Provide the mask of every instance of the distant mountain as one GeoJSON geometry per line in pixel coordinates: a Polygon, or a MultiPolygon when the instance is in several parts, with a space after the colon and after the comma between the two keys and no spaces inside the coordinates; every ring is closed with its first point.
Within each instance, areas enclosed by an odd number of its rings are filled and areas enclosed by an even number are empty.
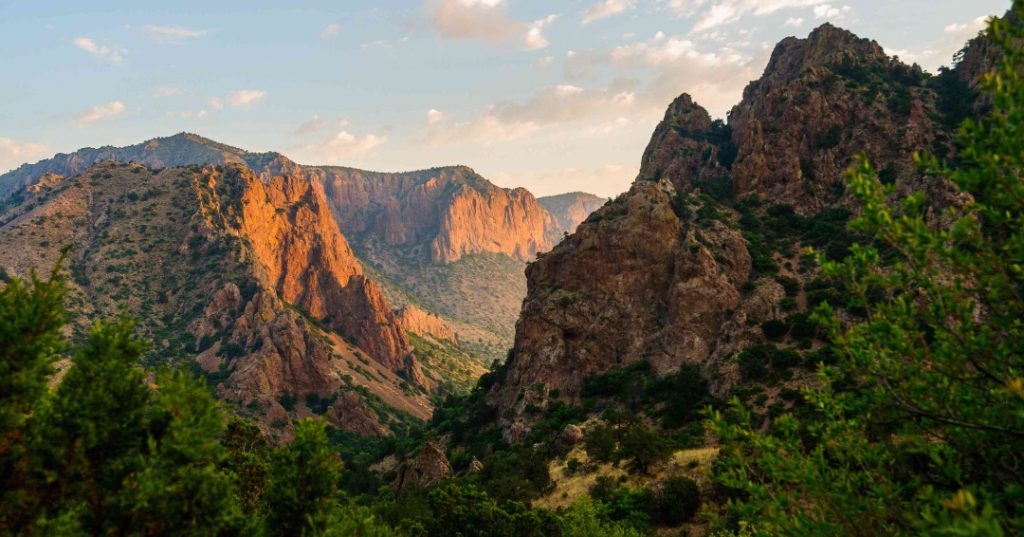
{"type": "Polygon", "coordinates": [[[524,264],[551,247],[590,211],[600,198],[581,193],[547,198],[549,209],[524,188],[508,189],[497,187],[467,167],[456,166],[401,173],[381,173],[334,166],[303,166],[276,152],[252,153],[193,134],[182,133],[125,147],[88,148],[21,167],[0,177],[0,197],[7,196],[8,204],[20,202],[33,184],[54,184],[103,161],[134,162],[150,168],[212,164],[244,165],[265,183],[278,176],[297,177],[319,184],[340,229],[381,286],[389,301],[398,307],[413,304],[447,318],[461,335],[460,342],[486,362],[502,358],[511,344],[514,324],[525,291],[524,264]]]}
{"type": "Polygon", "coordinates": [[[538,202],[552,215],[561,231],[571,233],[575,231],[576,227],[592,213],[606,203],[607,199],[592,194],[581,192],[571,192],[562,194],[537,198],[538,202]]]}

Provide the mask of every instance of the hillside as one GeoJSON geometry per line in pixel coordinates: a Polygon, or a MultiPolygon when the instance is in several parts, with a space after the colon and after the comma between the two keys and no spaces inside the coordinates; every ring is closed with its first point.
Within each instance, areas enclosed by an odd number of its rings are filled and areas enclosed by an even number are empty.
{"type": "Polygon", "coordinates": [[[425,379],[408,339],[375,283],[366,277],[333,220],[318,185],[299,179],[278,177],[264,184],[245,167],[229,165],[152,170],[137,164],[109,163],[94,165],[81,174],[24,192],[21,203],[10,205],[0,214],[0,265],[8,277],[50,270],[65,247],[73,280],[72,308],[78,335],[96,319],[116,317],[123,309],[141,320],[141,330],[156,342],[149,365],[176,363],[202,368],[216,392],[262,423],[271,434],[288,436],[290,415],[328,414],[335,425],[365,434],[391,434],[387,424],[430,416],[426,393],[433,384],[425,379]]]}
{"type": "Polygon", "coordinates": [[[524,189],[499,189],[468,167],[449,167],[402,173],[384,173],[329,166],[302,166],[277,153],[252,153],[192,134],[182,133],[125,147],[88,148],[20,167],[0,177],[0,197],[9,205],[24,201],[24,192],[41,182],[51,186],[92,166],[106,161],[133,162],[154,169],[177,166],[213,164],[243,164],[265,183],[277,176],[300,177],[320,185],[339,228],[393,305],[399,307],[412,304],[445,317],[455,327],[466,347],[482,364],[504,359],[511,344],[515,321],[525,292],[524,263],[552,247],[559,238],[598,205],[598,198],[580,192],[546,198],[545,206],[524,189]]]}

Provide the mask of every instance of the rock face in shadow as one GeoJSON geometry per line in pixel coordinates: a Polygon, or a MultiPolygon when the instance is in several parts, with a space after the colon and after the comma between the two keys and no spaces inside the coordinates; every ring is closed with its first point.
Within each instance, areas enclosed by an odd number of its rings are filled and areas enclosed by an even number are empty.
{"type": "MultiPolygon", "coordinates": [[[[517,326],[512,358],[488,394],[488,403],[497,408],[507,439],[517,442],[527,437],[535,416],[526,410],[545,407],[555,399],[577,404],[585,378],[645,360],[659,376],[688,364],[699,366],[714,396],[723,397],[736,385],[747,382],[736,359],[743,350],[768,342],[762,324],[807,313],[807,294],[818,272],[799,263],[803,229],[794,231],[789,243],[765,252],[763,221],[777,222],[780,214],[802,222],[824,222],[827,217],[844,222],[853,204],[841,176],[857,154],[864,151],[880,171],[882,181],[895,184],[898,192],[923,191],[937,207],[959,202],[945,181],[920,175],[910,159],[913,152],[925,147],[948,152],[952,132],[939,121],[945,113],[932,78],[887,56],[878,44],[825,24],[804,39],[788,38],[777,44],[763,76],[746,87],[742,101],[731,110],[729,124],[713,119],[685,93],[671,103],[643,155],[640,173],[630,189],[588,217],[573,234],[527,268],[528,291],[517,326]]],[[[814,373],[797,371],[780,387],[798,387],[814,373]]]]}
{"type": "Polygon", "coordinates": [[[432,442],[427,442],[415,459],[405,461],[398,469],[394,485],[396,492],[400,494],[412,488],[425,487],[439,483],[452,473],[452,469],[442,447],[432,442]]]}

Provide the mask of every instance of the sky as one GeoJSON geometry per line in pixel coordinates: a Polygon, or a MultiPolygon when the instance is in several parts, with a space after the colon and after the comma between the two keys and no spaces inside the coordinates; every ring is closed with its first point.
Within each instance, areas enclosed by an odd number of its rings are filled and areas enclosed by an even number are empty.
{"type": "Polygon", "coordinates": [[[934,72],[983,27],[985,16],[1005,13],[1009,0],[472,0],[198,1],[0,0],[0,172],[79,148],[129,144],[186,130],[250,151],[278,151],[300,163],[342,165],[381,171],[402,171],[463,163],[502,187],[524,186],[539,196],[578,190],[609,196],[626,190],[636,175],[643,150],[669,102],[684,91],[716,117],[724,118],[748,83],[761,75],[775,43],[787,36],[803,37],[825,21],[878,41],[889,53],[934,72]]]}

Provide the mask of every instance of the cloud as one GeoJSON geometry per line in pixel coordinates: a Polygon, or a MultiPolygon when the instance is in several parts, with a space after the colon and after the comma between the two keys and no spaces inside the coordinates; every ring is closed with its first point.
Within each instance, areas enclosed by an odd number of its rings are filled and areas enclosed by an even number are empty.
{"type": "Polygon", "coordinates": [[[558,17],[552,14],[542,19],[538,19],[532,23],[523,38],[524,47],[528,50],[536,50],[546,48],[550,43],[546,37],[542,33],[544,29],[552,24],[558,17]]]}
{"type": "Polygon", "coordinates": [[[789,17],[784,23],[785,26],[796,27],[801,26],[805,22],[804,18],[800,17],[789,17]]]}
{"type": "Polygon", "coordinates": [[[606,0],[593,5],[583,13],[581,20],[581,24],[586,25],[594,21],[620,14],[626,11],[634,6],[634,0],[606,0]]]}
{"type": "Polygon", "coordinates": [[[987,21],[987,17],[982,16],[962,24],[950,24],[944,28],[944,32],[954,38],[966,41],[974,37],[986,27],[987,21]]]}
{"type": "Polygon", "coordinates": [[[501,141],[518,139],[545,128],[576,122],[597,116],[612,114],[616,116],[623,115],[633,107],[637,95],[626,88],[613,85],[607,88],[591,90],[567,84],[545,87],[530,99],[522,103],[503,101],[491,105],[477,118],[469,122],[436,124],[428,127],[427,142],[434,145],[473,143],[488,145],[501,141]]]}
{"type": "Polygon", "coordinates": [[[323,39],[327,39],[335,36],[339,33],[340,29],[340,25],[336,23],[331,23],[326,25],[320,33],[320,37],[323,39]]]}
{"type": "Polygon", "coordinates": [[[382,49],[391,48],[388,42],[384,40],[375,40],[373,41],[367,42],[360,44],[360,48],[364,50],[374,48],[384,48],[382,49]]]}
{"type": "Polygon", "coordinates": [[[183,27],[172,26],[146,25],[141,28],[142,32],[155,41],[166,43],[180,43],[186,40],[198,38],[207,34],[207,30],[195,30],[183,27]]]}
{"type": "Polygon", "coordinates": [[[316,163],[337,164],[343,164],[345,159],[368,156],[378,148],[388,142],[387,137],[373,134],[359,135],[352,134],[346,130],[342,130],[333,136],[319,143],[306,145],[300,149],[309,158],[315,159],[316,163]]]}
{"type": "Polygon", "coordinates": [[[98,58],[111,63],[118,64],[123,61],[123,56],[127,53],[127,49],[112,47],[105,45],[100,45],[93,39],[86,37],[78,37],[72,42],[75,46],[98,58]]]}
{"type": "Polygon", "coordinates": [[[177,88],[169,87],[157,87],[153,92],[153,97],[160,98],[164,98],[169,97],[180,94],[181,90],[177,88]]]}
{"type": "Polygon", "coordinates": [[[105,119],[119,115],[124,112],[125,106],[123,102],[119,101],[111,101],[113,102],[94,106],[87,111],[75,117],[73,121],[79,126],[85,126],[96,122],[105,119]]]}
{"type": "Polygon", "coordinates": [[[717,52],[703,52],[699,50],[695,42],[689,39],[678,36],[668,37],[660,32],[651,39],[647,41],[616,47],[611,51],[610,56],[613,62],[626,63],[640,61],[653,66],[663,66],[685,61],[690,65],[711,66],[726,64],[741,64],[746,60],[743,55],[729,47],[723,47],[717,52]]]}
{"type": "Polygon", "coordinates": [[[248,108],[263,100],[266,96],[266,92],[261,90],[253,90],[247,89],[245,90],[236,90],[229,93],[225,99],[225,101],[229,106],[237,108],[248,108]]]}
{"type": "Polygon", "coordinates": [[[548,55],[537,59],[534,63],[534,66],[538,68],[544,68],[548,67],[553,64],[555,60],[554,56],[548,55]]]}
{"type": "Polygon", "coordinates": [[[483,39],[493,41],[503,41],[522,34],[526,26],[523,22],[509,19],[503,0],[441,0],[428,2],[428,10],[433,28],[444,38],[455,39],[483,39]]]}
{"type": "Polygon", "coordinates": [[[449,116],[445,112],[432,108],[427,111],[427,120],[428,124],[434,124],[439,123],[445,120],[449,116]]]}
{"type": "Polygon", "coordinates": [[[954,54],[961,49],[967,41],[973,38],[986,27],[986,17],[980,17],[961,23],[950,24],[944,28],[944,35],[942,39],[932,43],[926,47],[915,50],[910,50],[905,48],[895,49],[886,48],[887,54],[898,56],[901,60],[920,64],[923,68],[933,71],[942,66],[950,64],[954,54]]]}
{"type": "Polygon", "coordinates": [[[25,163],[39,160],[54,153],[47,145],[40,143],[35,143],[19,142],[10,138],[0,137],[0,173],[13,169],[25,163]]]}
{"type": "Polygon", "coordinates": [[[295,131],[296,134],[305,135],[321,131],[328,128],[344,129],[348,126],[349,122],[347,119],[343,119],[333,122],[324,120],[318,115],[314,115],[312,118],[300,124],[295,131]]]}
{"type": "Polygon", "coordinates": [[[208,114],[207,110],[203,109],[200,109],[196,114],[196,118],[201,119],[207,116],[208,114]]]}
{"type": "Polygon", "coordinates": [[[426,24],[444,39],[478,39],[497,44],[519,41],[526,50],[534,50],[546,47],[549,43],[543,32],[558,16],[552,15],[530,22],[513,19],[508,14],[505,0],[427,0],[424,6],[426,24]]]}
{"type": "Polygon", "coordinates": [[[823,4],[827,0],[720,0],[712,3],[706,0],[671,0],[667,7],[678,16],[687,18],[696,15],[705,5],[710,4],[703,12],[693,27],[693,32],[702,32],[716,27],[734,22],[748,15],[762,16],[771,14],[784,9],[807,7],[823,4]]]}
{"type": "Polygon", "coordinates": [[[823,4],[814,7],[813,12],[816,19],[838,19],[851,12],[852,8],[847,5],[840,7],[835,7],[829,4],[823,4]]]}

